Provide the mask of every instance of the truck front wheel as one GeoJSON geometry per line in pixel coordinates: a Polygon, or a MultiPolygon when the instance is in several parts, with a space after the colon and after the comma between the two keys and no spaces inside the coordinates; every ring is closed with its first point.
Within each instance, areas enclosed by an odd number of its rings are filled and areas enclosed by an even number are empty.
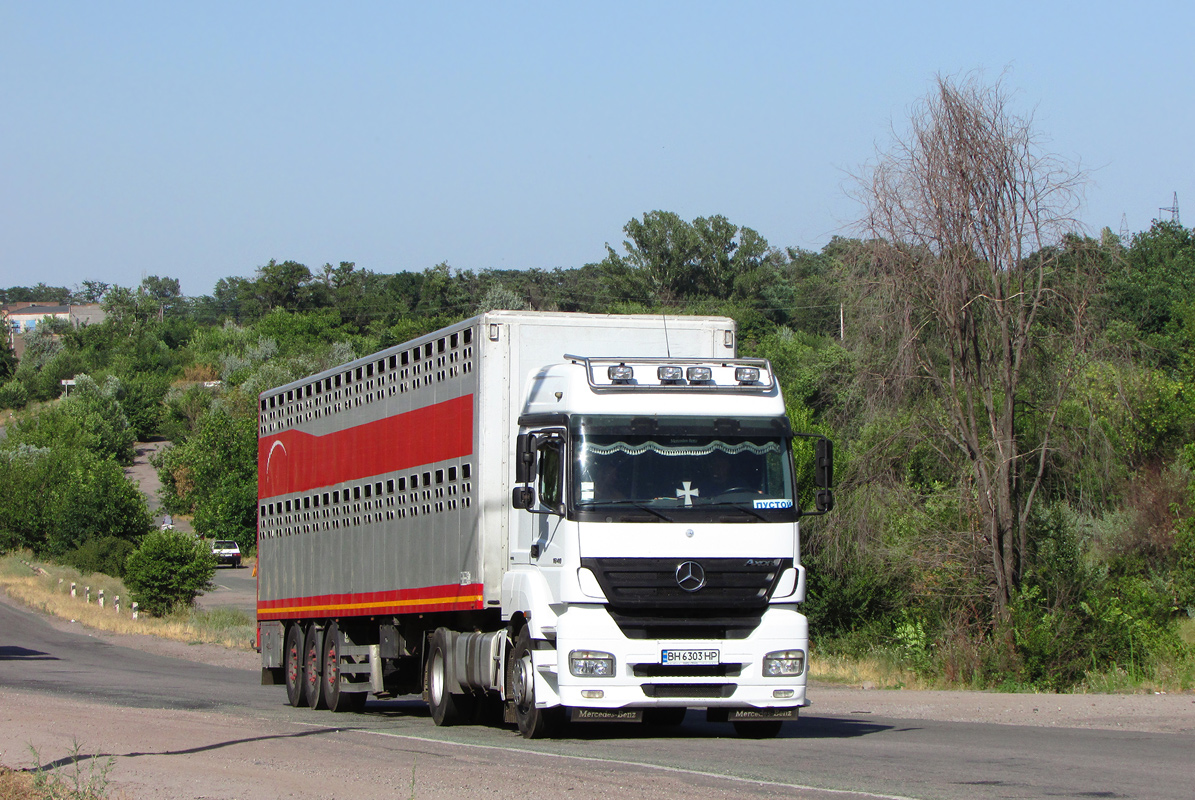
{"type": "Polygon", "coordinates": [[[559,707],[553,708],[536,708],[534,691],[535,677],[532,656],[533,646],[528,627],[524,626],[520,631],[511,652],[507,670],[508,684],[507,699],[513,704],[515,720],[522,736],[528,739],[544,738],[553,735],[564,722],[564,709],[559,707]]]}

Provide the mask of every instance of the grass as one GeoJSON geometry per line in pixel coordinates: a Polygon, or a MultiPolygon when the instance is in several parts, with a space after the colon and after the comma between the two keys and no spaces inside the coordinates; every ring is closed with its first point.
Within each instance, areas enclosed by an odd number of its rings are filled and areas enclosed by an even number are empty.
{"type": "Polygon", "coordinates": [[[33,776],[28,773],[0,766],[0,800],[28,800],[36,797],[33,776]]]}
{"type": "Polygon", "coordinates": [[[119,579],[100,574],[84,576],[73,568],[35,560],[27,552],[0,557],[0,584],[13,599],[50,614],[77,622],[95,629],[120,634],[147,634],[188,643],[212,643],[235,649],[248,650],[254,647],[256,621],[240,609],[220,608],[209,611],[197,608],[184,609],[162,618],[154,618],[142,613],[135,621],[131,615],[131,595],[119,579]],[[105,592],[105,608],[98,606],[98,594],[101,589],[105,592]],[[113,608],[116,596],[122,598],[119,613],[113,608]],[[91,603],[85,601],[85,589],[91,588],[91,603]],[[77,597],[72,598],[70,592],[72,581],[76,586],[77,597]]]}
{"type": "MultiPolygon", "coordinates": [[[[962,683],[948,680],[944,675],[918,673],[899,649],[876,647],[861,655],[849,655],[838,652],[825,652],[815,648],[810,652],[809,679],[825,684],[881,689],[987,690],[1001,692],[1031,692],[1041,690],[1019,681],[1014,673],[999,683],[962,683]]],[[[1139,663],[1113,664],[1101,671],[1090,671],[1068,692],[1106,694],[1176,693],[1195,693],[1195,617],[1187,617],[1179,622],[1179,635],[1186,647],[1178,647],[1165,656],[1146,664],[1139,663]]]]}
{"type": "Polygon", "coordinates": [[[1188,617],[1179,624],[1179,635],[1186,644],[1195,646],[1195,616],[1191,616],[1188,610],[1188,617]]]}
{"type": "Polygon", "coordinates": [[[81,747],[76,739],[67,757],[70,761],[57,767],[43,765],[40,753],[33,746],[29,748],[34,760],[29,770],[17,770],[0,765],[0,800],[106,800],[109,795],[109,780],[108,776],[115,764],[115,757],[110,757],[103,761],[96,757],[80,756],[81,747]]]}
{"type": "Polygon", "coordinates": [[[896,654],[878,650],[860,659],[836,654],[810,653],[809,678],[821,683],[879,689],[923,689],[936,688],[931,683],[906,666],[896,654]]]}
{"type": "Polygon", "coordinates": [[[1179,622],[1179,637],[1188,648],[1187,652],[1176,652],[1168,659],[1152,664],[1127,668],[1117,664],[1108,670],[1097,672],[1088,672],[1076,691],[1087,691],[1097,693],[1171,693],[1195,691],[1195,619],[1189,616],[1179,622]]]}

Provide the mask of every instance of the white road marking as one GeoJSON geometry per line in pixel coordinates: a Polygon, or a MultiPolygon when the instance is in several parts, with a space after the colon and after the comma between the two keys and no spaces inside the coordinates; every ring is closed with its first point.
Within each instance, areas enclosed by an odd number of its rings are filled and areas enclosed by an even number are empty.
{"type": "MultiPolygon", "coordinates": [[[[566,760],[574,760],[608,765],[629,766],[675,774],[688,775],[765,787],[774,787],[787,789],[871,798],[878,800],[918,800],[907,796],[872,793],[864,790],[835,789],[816,786],[755,779],[649,763],[576,755],[549,753],[540,751],[462,742],[421,736],[368,729],[335,727],[338,732],[363,734],[459,747],[545,757],[566,760]]],[[[327,729],[331,726],[299,722],[294,724],[304,727],[327,729]]]]}

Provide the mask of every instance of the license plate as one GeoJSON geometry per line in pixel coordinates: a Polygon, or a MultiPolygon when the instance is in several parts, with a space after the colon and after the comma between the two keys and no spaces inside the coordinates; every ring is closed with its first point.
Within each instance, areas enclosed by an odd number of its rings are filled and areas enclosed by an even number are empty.
{"type": "Polygon", "coordinates": [[[720,654],[718,650],[676,649],[662,649],[661,664],[670,664],[709,665],[716,665],[720,663],[720,654]]]}

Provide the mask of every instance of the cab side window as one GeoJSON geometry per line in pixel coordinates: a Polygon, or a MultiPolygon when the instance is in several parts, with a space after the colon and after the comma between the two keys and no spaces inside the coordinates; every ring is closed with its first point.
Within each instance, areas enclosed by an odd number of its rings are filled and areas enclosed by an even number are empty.
{"type": "Polygon", "coordinates": [[[557,440],[549,440],[541,445],[538,450],[537,460],[538,466],[538,480],[537,493],[542,505],[555,510],[562,510],[562,466],[563,462],[561,442],[557,440]]]}

